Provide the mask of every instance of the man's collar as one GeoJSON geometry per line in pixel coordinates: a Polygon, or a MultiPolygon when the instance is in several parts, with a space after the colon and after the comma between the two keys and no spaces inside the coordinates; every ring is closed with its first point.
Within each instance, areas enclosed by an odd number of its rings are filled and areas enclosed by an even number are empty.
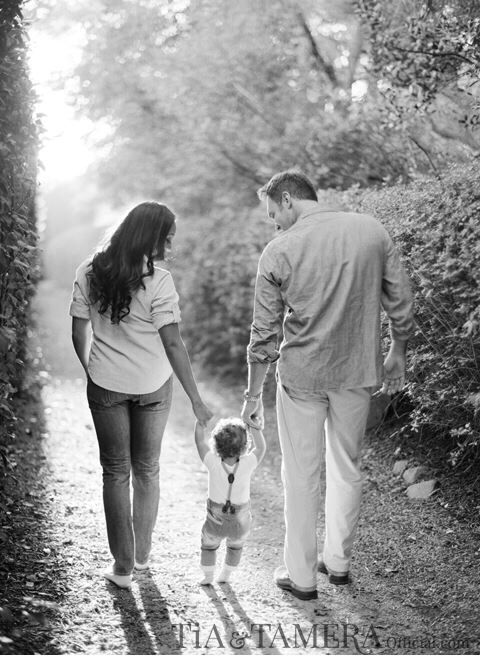
{"type": "Polygon", "coordinates": [[[303,211],[298,217],[296,223],[308,217],[318,214],[325,214],[337,212],[340,210],[337,208],[329,207],[325,207],[319,204],[316,206],[303,211]]]}
{"type": "Polygon", "coordinates": [[[338,208],[322,206],[320,203],[315,206],[305,210],[298,216],[296,221],[286,230],[280,230],[274,234],[274,238],[287,233],[294,231],[296,227],[300,226],[300,222],[309,217],[322,214],[326,216],[318,218],[328,218],[327,215],[342,211],[342,210],[338,208]]]}

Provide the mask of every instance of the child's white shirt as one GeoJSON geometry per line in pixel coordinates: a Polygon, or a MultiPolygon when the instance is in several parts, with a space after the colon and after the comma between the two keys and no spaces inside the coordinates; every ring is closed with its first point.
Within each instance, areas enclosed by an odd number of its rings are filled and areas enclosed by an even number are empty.
{"type": "MultiPolygon", "coordinates": [[[[232,466],[224,462],[227,472],[223,467],[221,458],[212,451],[208,451],[205,456],[203,462],[209,473],[208,482],[208,498],[214,502],[224,504],[227,499],[229,486],[228,479],[228,473],[233,473],[235,468],[235,462],[232,466]]],[[[232,504],[242,504],[248,502],[250,498],[250,483],[252,474],[258,464],[256,455],[252,452],[240,456],[238,467],[235,473],[235,479],[233,483],[230,500],[232,504]]]]}

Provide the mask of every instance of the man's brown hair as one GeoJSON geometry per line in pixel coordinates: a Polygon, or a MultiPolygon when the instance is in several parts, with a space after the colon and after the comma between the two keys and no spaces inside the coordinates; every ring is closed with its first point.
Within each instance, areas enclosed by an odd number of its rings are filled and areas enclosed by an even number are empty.
{"type": "Polygon", "coordinates": [[[260,199],[265,200],[267,196],[279,205],[280,204],[283,191],[288,191],[292,197],[302,200],[308,200],[319,201],[313,184],[305,174],[297,170],[288,170],[276,174],[257,192],[260,199]]]}

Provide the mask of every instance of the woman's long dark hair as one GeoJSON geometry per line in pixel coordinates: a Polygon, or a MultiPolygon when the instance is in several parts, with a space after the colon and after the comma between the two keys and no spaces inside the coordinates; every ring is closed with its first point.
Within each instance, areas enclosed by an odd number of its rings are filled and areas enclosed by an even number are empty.
{"type": "Polygon", "coordinates": [[[103,250],[95,254],[87,273],[89,279],[90,289],[89,293],[91,302],[98,305],[98,311],[103,314],[110,310],[111,323],[117,324],[129,314],[132,296],[141,287],[145,288],[143,279],[148,276],[152,276],[154,272],[153,257],[163,259],[166,239],[175,221],[175,216],[166,206],[156,202],[143,202],[132,209],[114,233],[109,242],[103,250]],[[147,272],[144,271],[146,257],[147,272]]]}

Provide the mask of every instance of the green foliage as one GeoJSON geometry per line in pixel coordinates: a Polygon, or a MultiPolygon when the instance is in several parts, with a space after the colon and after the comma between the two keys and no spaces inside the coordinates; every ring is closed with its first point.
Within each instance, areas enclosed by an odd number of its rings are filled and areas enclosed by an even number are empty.
{"type": "Polygon", "coordinates": [[[32,119],[33,109],[33,95],[27,72],[25,35],[22,23],[21,1],[5,0],[0,9],[0,243],[0,445],[13,418],[11,407],[11,397],[21,384],[29,305],[37,275],[36,246],[37,235],[35,225],[34,204],[36,164],[37,127],[32,119]]]}

